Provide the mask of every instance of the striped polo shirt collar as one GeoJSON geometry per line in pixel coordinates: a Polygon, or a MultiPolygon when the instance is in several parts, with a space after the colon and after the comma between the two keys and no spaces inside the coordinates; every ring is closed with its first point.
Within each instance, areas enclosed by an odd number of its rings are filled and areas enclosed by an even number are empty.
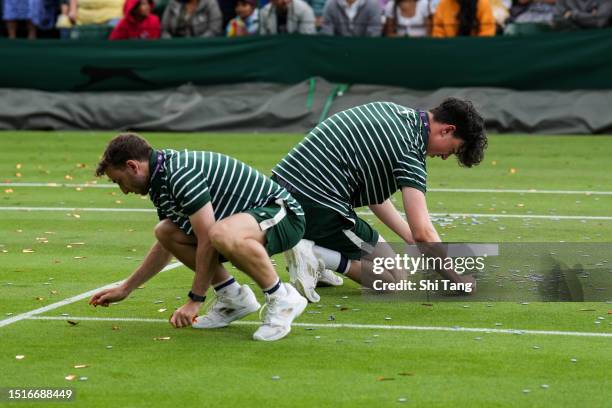
{"type": "Polygon", "coordinates": [[[430,126],[428,111],[423,111],[419,110],[419,116],[422,124],[421,129],[421,137],[423,141],[423,152],[422,152],[425,156],[429,137],[431,131],[430,126]]]}
{"type": "Polygon", "coordinates": [[[149,160],[150,182],[149,194],[152,200],[156,195],[158,195],[163,183],[164,165],[165,155],[162,150],[153,150],[150,155],[149,160]]]}

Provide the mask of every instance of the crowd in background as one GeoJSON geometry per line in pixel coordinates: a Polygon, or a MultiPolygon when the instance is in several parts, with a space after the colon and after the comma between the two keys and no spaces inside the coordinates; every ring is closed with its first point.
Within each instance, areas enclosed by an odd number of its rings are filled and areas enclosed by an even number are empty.
{"type": "Polygon", "coordinates": [[[341,36],[436,37],[512,35],[553,30],[564,31],[608,27],[612,21],[612,0],[159,0],[155,2],[151,0],[0,0],[4,34],[9,38],[24,37],[57,37],[65,39],[85,38],[88,32],[115,40],[189,37],[248,36],[298,33],[341,36]]]}

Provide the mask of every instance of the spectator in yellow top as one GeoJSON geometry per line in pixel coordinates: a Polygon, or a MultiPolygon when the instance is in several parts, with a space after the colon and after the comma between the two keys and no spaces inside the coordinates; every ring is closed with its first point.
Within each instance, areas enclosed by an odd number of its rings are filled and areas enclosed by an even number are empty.
{"type": "Polygon", "coordinates": [[[494,19],[490,0],[441,0],[434,15],[433,22],[432,37],[479,36],[494,36],[496,32],[496,24],[494,19]]]}
{"type": "Polygon", "coordinates": [[[125,0],[70,0],[69,7],[69,15],[70,20],[78,25],[103,24],[114,26],[120,21],[123,16],[123,8],[125,0]]]}

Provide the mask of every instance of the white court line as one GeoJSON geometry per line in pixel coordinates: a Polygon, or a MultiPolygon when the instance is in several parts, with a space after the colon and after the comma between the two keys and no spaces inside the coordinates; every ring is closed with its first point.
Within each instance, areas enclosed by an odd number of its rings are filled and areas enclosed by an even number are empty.
{"type": "MultiPolygon", "coordinates": [[[[504,329],[457,327],[422,326],[404,325],[380,325],[341,323],[322,324],[318,323],[293,323],[291,327],[324,328],[334,328],[389,330],[420,331],[439,331],[462,332],[492,333],[501,334],[524,334],[543,335],[564,336],[587,337],[612,337],[612,333],[561,331],[531,330],[504,329]]],[[[27,319],[32,320],[60,320],[83,321],[133,322],[160,323],[168,323],[167,319],[110,317],[106,318],[94,317],[80,317],[70,316],[66,317],[46,316],[34,316],[27,319]]],[[[255,321],[238,321],[231,324],[234,325],[259,325],[262,323],[255,321]]]]}
{"type": "MultiPolygon", "coordinates": [[[[548,215],[526,214],[490,214],[468,213],[429,213],[433,217],[486,218],[509,218],[532,219],[569,220],[612,220],[612,216],[593,216],[571,215],[548,215]]],[[[0,211],[37,211],[80,212],[140,212],[145,213],[157,211],[155,209],[135,208],[95,208],[89,207],[79,208],[57,207],[0,207],[0,211]]],[[[369,211],[358,211],[357,215],[374,215],[369,211]]],[[[405,215],[402,211],[400,214],[405,215]]]]}
{"type": "MultiPolygon", "coordinates": [[[[474,193],[500,193],[523,194],[543,194],[578,195],[612,195],[612,191],[569,190],[552,190],[530,189],[497,189],[475,188],[429,188],[428,192],[474,193]]],[[[87,183],[83,184],[69,183],[55,183],[51,182],[43,183],[33,183],[22,182],[10,183],[2,182],[0,187],[44,187],[67,188],[119,188],[114,184],[99,184],[87,183]]]]}
{"type": "MultiPolygon", "coordinates": [[[[113,287],[125,281],[121,280],[89,291],[63,300],[37,309],[14,316],[0,321],[0,328],[22,320],[31,318],[36,315],[76,302],[91,296],[101,290],[113,287]]],[[[182,263],[178,262],[166,266],[162,271],[162,272],[174,269],[183,265],[182,263]]]]}
{"type": "Polygon", "coordinates": [[[100,184],[86,183],[82,184],[74,183],[65,183],[45,182],[41,183],[31,182],[16,182],[14,183],[4,182],[0,183],[0,187],[43,187],[66,188],[118,188],[118,186],[114,184],[100,184]]]}

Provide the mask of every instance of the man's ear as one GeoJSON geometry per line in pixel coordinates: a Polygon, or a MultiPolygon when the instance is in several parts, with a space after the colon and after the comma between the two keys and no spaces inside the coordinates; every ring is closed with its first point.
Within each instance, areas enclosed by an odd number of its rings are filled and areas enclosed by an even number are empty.
{"type": "Polygon", "coordinates": [[[445,136],[448,135],[454,135],[455,129],[456,131],[456,126],[454,125],[444,125],[443,135],[445,136]]]}
{"type": "Polygon", "coordinates": [[[126,167],[130,169],[134,172],[136,173],[138,170],[140,166],[140,164],[135,160],[130,160],[126,161],[126,167]]]}

